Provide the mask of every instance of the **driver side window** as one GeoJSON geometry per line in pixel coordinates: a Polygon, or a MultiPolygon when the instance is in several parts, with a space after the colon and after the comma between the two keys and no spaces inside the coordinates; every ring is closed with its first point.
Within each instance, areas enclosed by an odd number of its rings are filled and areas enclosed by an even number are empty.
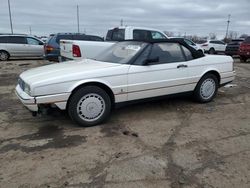
{"type": "Polygon", "coordinates": [[[159,57],[159,62],[152,63],[152,65],[155,64],[174,63],[177,62],[181,62],[185,61],[185,58],[182,52],[181,47],[178,43],[157,43],[153,45],[150,55],[150,59],[154,59],[158,57],[159,57]]]}

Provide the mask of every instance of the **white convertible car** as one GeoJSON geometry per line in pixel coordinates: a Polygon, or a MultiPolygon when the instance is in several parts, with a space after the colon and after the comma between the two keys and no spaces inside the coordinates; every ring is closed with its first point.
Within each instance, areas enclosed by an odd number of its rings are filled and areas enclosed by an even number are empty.
{"type": "Polygon", "coordinates": [[[195,98],[200,102],[210,102],[215,96],[219,87],[233,81],[235,76],[233,69],[233,60],[230,56],[205,55],[190,47],[181,39],[169,39],[167,40],[146,42],[130,41],[119,42],[108,49],[94,59],[88,59],[76,61],[72,61],[35,68],[21,73],[16,89],[16,93],[20,100],[28,109],[34,113],[38,113],[44,108],[57,107],[62,110],[67,110],[71,118],[81,126],[91,126],[99,124],[106,120],[109,116],[112,108],[118,103],[167,95],[188,92],[192,92],[195,98]]]}

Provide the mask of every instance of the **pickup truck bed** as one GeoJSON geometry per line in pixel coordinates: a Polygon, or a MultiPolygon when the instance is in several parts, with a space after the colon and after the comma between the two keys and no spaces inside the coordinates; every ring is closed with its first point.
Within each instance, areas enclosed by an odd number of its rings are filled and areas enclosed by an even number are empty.
{"type": "Polygon", "coordinates": [[[112,46],[116,42],[102,42],[97,41],[97,42],[92,41],[88,41],[70,40],[60,40],[60,55],[63,60],[69,60],[86,58],[90,59],[95,57],[100,53],[106,49],[112,46]],[[80,49],[80,53],[78,53],[78,55],[73,54],[73,48],[78,48],[79,51],[80,49]]]}

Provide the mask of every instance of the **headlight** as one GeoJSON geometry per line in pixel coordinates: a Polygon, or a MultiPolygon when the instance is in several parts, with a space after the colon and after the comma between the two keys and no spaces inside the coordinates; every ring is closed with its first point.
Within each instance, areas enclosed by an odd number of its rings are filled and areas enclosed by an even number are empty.
{"type": "Polygon", "coordinates": [[[30,86],[24,82],[20,77],[18,80],[18,83],[22,90],[26,93],[30,95],[30,86]]]}
{"type": "Polygon", "coordinates": [[[30,95],[30,86],[29,85],[25,83],[24,88],[24,92],[30,95]]]}

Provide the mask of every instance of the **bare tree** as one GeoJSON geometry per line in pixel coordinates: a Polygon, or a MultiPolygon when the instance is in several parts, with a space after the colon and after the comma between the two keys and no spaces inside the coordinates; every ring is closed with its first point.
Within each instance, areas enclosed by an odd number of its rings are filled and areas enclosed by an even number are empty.
{"type": "Polygon", "coordinates": [[[209,32],[209,38],[213,40],[217,38],[217,37],[216,33],[211,32],[210,34],[209,32]]]}
{"type": "Polygon", "coordinates": [[[165,34],[169,37],[173,37],[174,35],[174,33],[170,31],[164,31],[165,34]]]}
{"type": "Polygon", "coordinates": [[[199,37],[197,35],[193,35],[192,37],[191,35],[191,40],[196,43],[199,41],[199,37]]]}
{"type": "Polygon", "coordinates": [[[235,31],[229,31],[228,38],[229,39],[236,39],[238,35],[239,34],[235,31]]]}

